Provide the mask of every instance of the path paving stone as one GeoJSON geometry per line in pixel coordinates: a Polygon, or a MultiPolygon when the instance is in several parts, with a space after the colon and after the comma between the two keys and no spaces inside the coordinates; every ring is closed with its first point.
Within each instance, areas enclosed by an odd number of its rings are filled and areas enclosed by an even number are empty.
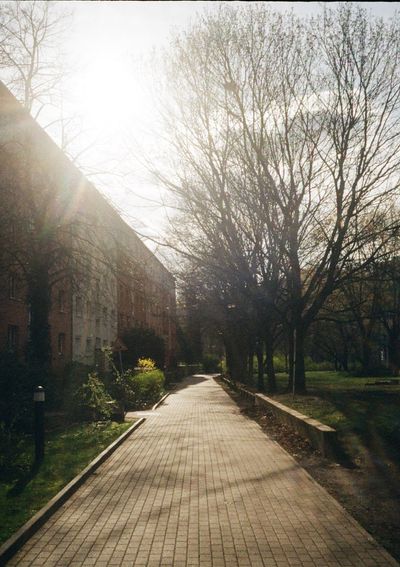
{"type": "Polygon", "coordinates": [[[140,429],[132,435],[24,546],[7,564],[19,566],[70,566],[217,567],[332,567],[385,567],[399,565],[275,442],[269,439],[255,422],[243,416],[237,406],[216,382],[209,377],[197,376],[186,380],[178,391],[170,395],[163,406],[157,409],[140,429]]]}

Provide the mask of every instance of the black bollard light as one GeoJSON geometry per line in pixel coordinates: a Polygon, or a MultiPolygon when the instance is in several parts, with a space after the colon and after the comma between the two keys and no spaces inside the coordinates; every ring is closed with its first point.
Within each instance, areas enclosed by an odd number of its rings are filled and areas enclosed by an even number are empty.
{"type": "Polygon", "coordinates": [[[44,412],[45,392],[43,386],[38,386],[34,393],[34,428],[35,450],[35,462],[41,461],[44,457],[44,412]]]}

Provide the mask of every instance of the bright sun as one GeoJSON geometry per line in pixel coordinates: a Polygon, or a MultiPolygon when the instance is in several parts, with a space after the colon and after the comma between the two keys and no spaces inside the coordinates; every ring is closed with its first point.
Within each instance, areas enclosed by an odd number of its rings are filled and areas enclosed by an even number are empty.
{"type": "Polygon", "coordinates": [[[145,107],[145,101],[140,87],[134,79],[133,64],[128,56],[120,53],[107,51],[103,53],[86,54],[85,70],[81,72],[74,86],[74,98],[78,113],[85,117],[85,120],[98,130],[110,134],[121,130],[131,120],[136,116],[140,115],[141,107],[145,107]]]}

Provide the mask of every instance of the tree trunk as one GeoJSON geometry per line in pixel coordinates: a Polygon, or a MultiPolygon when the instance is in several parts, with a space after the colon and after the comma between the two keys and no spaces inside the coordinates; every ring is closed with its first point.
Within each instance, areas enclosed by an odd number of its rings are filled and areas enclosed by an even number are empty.
{"type": "Polygon", "coordinates": [[[251,385],[253,385],[253,381],[254,363],[254,353],[252,349],[251,349],[249,354],[248,361],[248,378],[247,382],[251,385]]]}
{"type": "Polygon", "coordinates": [[[293,354],[294,350],[293,333],[292,329],[289,329],[288,332],[288,381],[287,390],[291,392],[293,391],[293,354]]]}
{"type": "Polygon", "coordinates": [[[230,341],[225,338],[224,341],[225,350],[226,362],[227,371],[230,377],[231,377],[231,370],[233,363],[233,361],[232,350],[230,341]]]}
{"type": "Polygon", "coordinates": [[[292,372],[294,383],[292,383],[292,388],[295,394],[306,394],[306,382],[305,371],[304,350],[305,330],[298,324],[293,339],[293,349],[295,356],[293,362],[293,368],[292,372]]]}
{"type": "Polygon", "coordinates": [[[342,369],[343,371],[348,372],[348,362],[349,354],[347,346],[345,343],[343,351],[343,355],[341,359],[342,369]]]}
{"type": "Polygon", "coordinates": [[[263,345],[261,341],[259,341],[256,348],[256,352],[258,368],[257,377],[257,388],[260,392],[264,392],[265,390],[264,379],[264,374],[263,351],[263,345]]]}
{"type": "Polygon", "coordinates": [[[235,381],[245,382],[248,374],[248,349],[245,341],[241,338],[231,337],[226,338],[226,350],[228,371],[231,379],[235,381]]]}
{"type": "Polygon", "coordinates": [[[39,385],[45,382],[49,369],[51,358],[51,347],[49,319],[51,307],[51,287],[49,281],[48,267],[39,261],[34,267],[28,279],[28,290],[27,297],[30,308],[29,342],[28,345],[28,358],[31,369],[36,376],[39,385]]]}
{"type": "Polygon", "coordinates": [[[274,351],[273,341],[271,336],[268,332],[265,342],[266,352],[266,365],[267,381],[267,385],[268,393],[272,394],[276,392],[276,378],[275,374],[273,357],[274,351]]]}
{"type": "Polygon", "coordinates": [[[366,375],[370,374],[371,370],[371,348],[370,341],[368,337],[363,336],[362,339],[362,375],[366,375]]]}
{"type": "Polygon", "coordinates": [[[248,372],[247,357],[248,355],[245,348],[243,352],[241,348],[235,348],[233,351],[231,372],[231,376],[233,380],[241,382],[245,382],[248,372]]]}

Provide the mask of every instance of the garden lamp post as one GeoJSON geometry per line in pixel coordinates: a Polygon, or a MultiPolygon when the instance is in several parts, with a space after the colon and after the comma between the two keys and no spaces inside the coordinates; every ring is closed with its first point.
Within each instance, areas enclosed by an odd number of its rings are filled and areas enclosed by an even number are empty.
{"type": "Polygon", "coordinates": [[[38,386],[34,393],[34,429],[35,451],[35,462],[40,462],[44,457],[44,412],[45,392],[43,386],[38,386]]]}

